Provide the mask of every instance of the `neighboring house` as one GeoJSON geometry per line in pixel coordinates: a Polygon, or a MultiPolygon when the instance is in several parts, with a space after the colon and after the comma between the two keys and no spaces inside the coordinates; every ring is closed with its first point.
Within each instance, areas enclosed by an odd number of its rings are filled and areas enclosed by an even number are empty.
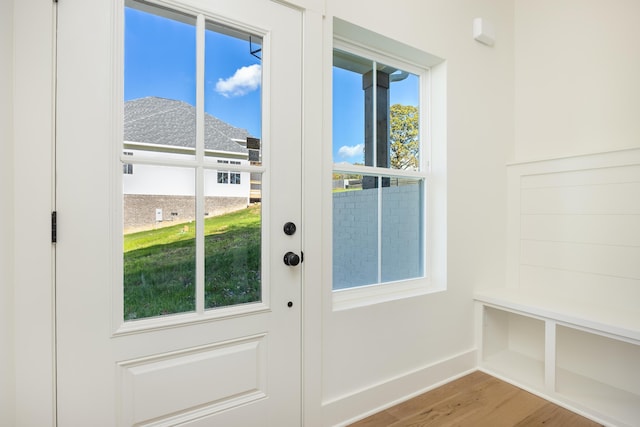
{"type": "MultiPolygon", "coordinates": [[[[184,102],[156,97],[146,97],[125,102],[124,113],[124,156],[131,156],[131,163],[123,163],[124,223],[124,233],[191,221],[195,219],[196,172],[194,168],[175,166],[158,166],[147,163],[156,158],[164,162],[168,159],[191,159],[195,154],[196,128],[196,108],[184,102]],[[135,161],[143,158],[148,161],[143,164],[135,161]]],[[[204,182],[205,202],[205,216],[212,216],[245,208],[256,197],[251,195],[251,178],[249,172],[236,172],[228,170],[225,165],[249,165],[249,151],[246,147],[249,134],[247,130],[234,127],[210,115],[205,113],[204,137],[205,155],[213,167],[205,170],[204,182]]]]}

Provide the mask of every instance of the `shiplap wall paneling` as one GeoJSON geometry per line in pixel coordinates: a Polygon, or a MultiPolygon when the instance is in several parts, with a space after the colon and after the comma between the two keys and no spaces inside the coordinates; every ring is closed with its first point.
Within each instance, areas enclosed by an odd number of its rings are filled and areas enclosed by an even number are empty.
{"type": "Polygon", "coordinates": [[[534,174],[520,176],[519,255],[518,277],[520,288],[552,292],[561,297],[598,301],[604,305],[617,306],[623,300],[640,297],[640,165],[624,165],[534,174]]]}

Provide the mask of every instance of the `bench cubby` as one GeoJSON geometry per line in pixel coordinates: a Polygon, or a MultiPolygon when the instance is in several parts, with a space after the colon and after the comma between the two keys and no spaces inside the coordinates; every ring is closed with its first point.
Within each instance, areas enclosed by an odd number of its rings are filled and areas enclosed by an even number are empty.
{"type": "Polygon", "coordinates": [[[544,357],[545,341],[544,330],[545,326],[544,321],[536,318],[525,316],[509,311],[486,306],[484,310],[483,325],[483,336],[482,359],[485,366],[502,375],[511,377],[524,384],[541,389],[544,385],[545,362],[544,357]]]}

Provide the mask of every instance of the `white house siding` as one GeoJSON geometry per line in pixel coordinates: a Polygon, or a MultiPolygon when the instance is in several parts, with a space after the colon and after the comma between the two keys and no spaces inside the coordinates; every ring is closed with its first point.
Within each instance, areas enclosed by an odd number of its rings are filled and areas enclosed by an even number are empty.
{"type": "MultiPolygon", "coordinates": [[[[132,174],[123,174],[124,214],[124,232],[126,233],[190,222],[195,220],[196,173],[194,168],[169,166],[162,166],[132,163],[132,174]],[[161,221],[156,216],[156,209],[161,209],[161,221]]],[[[249,204],[250,186],[250,172],[240,172],[240,184],[217,183],[218,170],[206,170],[204,176],[205,216],[210,217],[246,208],[249,204]]],[[[148,156],[153,153],[134,151],[132,157],[132,161],[136,155],[148,156]]],[[[221,164],[220,172],[226,171],[221,164]]],[[[235,159],[243,164],[248,162],[235,159]]]]}

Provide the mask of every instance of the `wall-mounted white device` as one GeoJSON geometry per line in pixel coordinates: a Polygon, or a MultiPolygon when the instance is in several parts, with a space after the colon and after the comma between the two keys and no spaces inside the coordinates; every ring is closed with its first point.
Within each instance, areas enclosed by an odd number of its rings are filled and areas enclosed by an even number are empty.
{"type": "Polygon", "coordinates": [[[489,46],[493,46],[495,42],[495,32],[492,24],[486,20],[482,18],[475,18],[473,22],[473,35],[474,39],[481,43],[489,46]]]}

